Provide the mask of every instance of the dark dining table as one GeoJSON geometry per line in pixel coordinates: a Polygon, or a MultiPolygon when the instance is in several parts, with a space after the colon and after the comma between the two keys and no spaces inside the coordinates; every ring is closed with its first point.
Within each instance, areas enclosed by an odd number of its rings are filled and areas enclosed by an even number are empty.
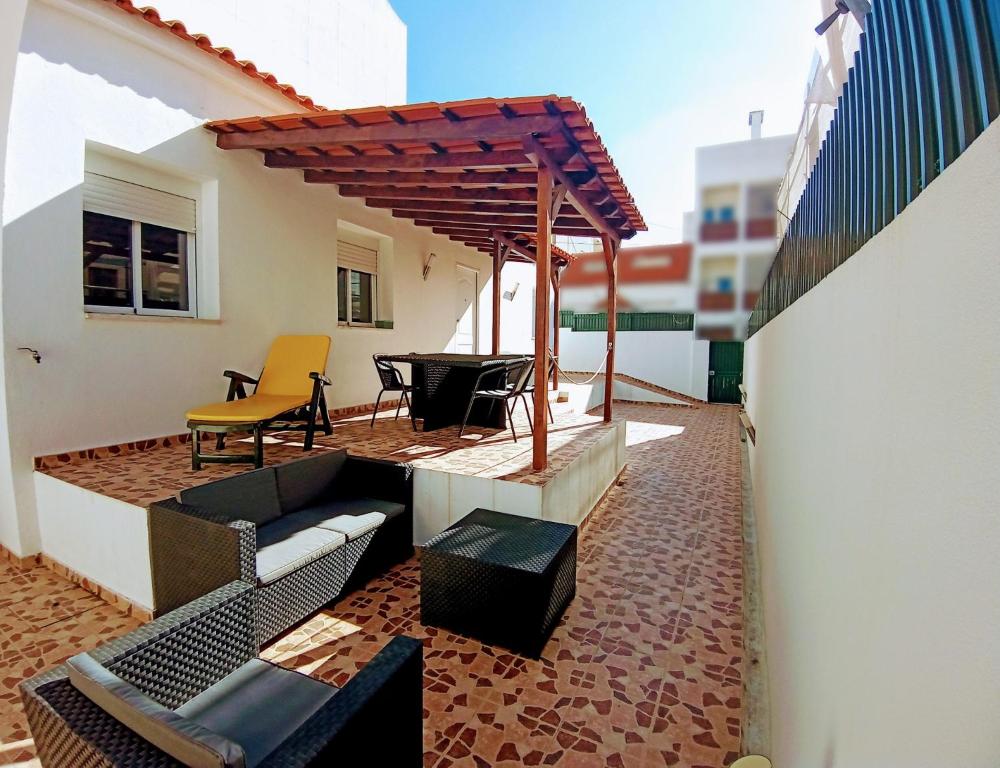
{"type": "MultiPolygon", "coordinates": [[[[506,364],[531,359],[529,355],[515,354],[485,355],[452,353],[410,353],[395,355],[385,355],[384,359],[396,363],[410,364],[412,368],[412,405],[414,418],[421,419],[423,432],[461,424],[477,382],[485,389],[499,388],[505,385],[506,364]]],[[[505,408],[497,405],[495,400],[480,399],[474,404],[467,423],[476,426],[503,429],[508,425],[505,408]]]]}

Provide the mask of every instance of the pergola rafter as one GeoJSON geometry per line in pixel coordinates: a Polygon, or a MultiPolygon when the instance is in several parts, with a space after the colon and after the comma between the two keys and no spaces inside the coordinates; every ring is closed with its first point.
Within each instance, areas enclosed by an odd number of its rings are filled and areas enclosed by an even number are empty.
{"type": "MultiPolygon", "coordinates": [[[[553,234],[600,238],[605,248],[609,282],[609,313],[613,312],[618,244],[646,227],[642,217],[582,107],[570,98],[546,96],[324,111],[210,122],[220,148],[260,150],[268,168],[301,169],[307,183],[337,185],[340,195],[362,199],[368,207],[390,210],[393,217],[412,220],[415,225],[493,256],[493,349],[499,351],[500,275],[505,261],[527,261],[536,263],[536,401],[533,464],[537,470],[546,464],[545,381],[548,367],[549,289],[554,290],[556,311],[561,271],[572,257],[552,245],[553,234]]],[[[615,323],[609,315],[609,353],[606,386],[612,381],[615,323]]],[[[606,391],[605,419],[611,419],[610,392],[606,391]]]]}

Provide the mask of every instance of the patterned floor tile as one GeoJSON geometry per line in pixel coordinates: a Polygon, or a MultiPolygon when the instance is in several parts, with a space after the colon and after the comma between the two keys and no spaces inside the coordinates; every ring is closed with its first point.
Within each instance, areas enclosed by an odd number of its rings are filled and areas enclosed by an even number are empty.
{"type": "MultiPolygon", "coordinates": [[[[419,623],[420,563],[412,559],[278,638],[262,652],[265,658],[342,686],[397,633],[421,638],[425,647],[424,708],[424,766],[436,768],[532,766],[645,768],[649,766],[720,767],[736,759],[740,743],[743,650],[740,458],[737,409],[717,405],[686,409],[620,403],[615,415],[628,423],[626,478],[592,514],[580,535],[577,594],[537,661],[419,623]]],[[[34,752],[17,693],[18,682],[138,625],[135,621],[41,568],[22,573],[0,562],[0,765],[32,763],[34,752]]],[[[516,457],[529,446],[492,433],[462,444],[433,434],[414,436],[409,428],[382,418],[373,431],[362,418],[339,421],[331,446],[351,436],[368,450],[423,456],[420,461],[454,462],[481,472],[509,472],[531,481],[516,457]]],[[[173,449],[175,466],[143,465],[143,487],[129,489],[129,479],[115,478],[112,491],[135,502],[166,495],[188,480],[183,445],[130,455],[132,463],[173,449]]],[[[102,482],[117,457],[53,469],[74,482],[102,482]]],[[[567,427],[566,434],[585,441],[593,421],[567,427]]],[[[291,446],[268,447],[273,461],[299,455],[291,446]]],[[[197,479],[206,480],[232,470],[215,467],[197,479]]]]}

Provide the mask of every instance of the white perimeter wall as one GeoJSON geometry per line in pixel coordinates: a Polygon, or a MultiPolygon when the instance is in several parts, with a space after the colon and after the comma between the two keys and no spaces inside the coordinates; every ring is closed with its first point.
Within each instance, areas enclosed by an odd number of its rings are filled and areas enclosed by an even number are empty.
{"type": "Polygon", "coordinates": [[[881,234],[747,342],[744,377],[758,445],[750,451],[762,575],[774,765],[799,768],[992,767],[1000,762],[1000,599],[1000,318],[1000,245],[1000,125],[995,124],[881,234]]]}
{"type": "Polygon", "coordinates": [[[6,411],[11,461],[0,470],[0,542],[23,555],[46,549],[36,525],[32,456],[183,432],[187,408],[225,397],[224,368],[257,374],[273,336],[284,333],[326,333],[334,338],[327,370],[335,384],[327,391],[331,407],[373,402],[379,388],[370,357],[375,352],[447,349],[455,330],[456,262],[478,269],[480,289],[480,349],[489,344],[490,258],[387,215],[338,197],[333,189],[303,183],[300,173],[264,169],[259,153],[219,151],[202,124],[209,119],[292,111],[294,104],[182,41],[105,3],[30,2],[16,64],[3,199],[2,306],[6,411]],[[154,173],[171,174],[200,189],[204,242],[199,241],[199,276],[217,282],[218,320],[84,317],[81,281],[81,188],[87,143],[135,154],[154,173]],[[335,266],[338,220],[350,222],[393,241],[393,330],[337,327],[335,266]],[[423,261],[431,250],[438,255],[427,282],[420,279],[423,261]],[[44,361],[38,366],[18,346],[39,348],[44,361]]]}
{"type": "MultiPolygon", "coordinates": [[[[695,340],[693,332],[629,332],[621,331],[617,334],[616,371],[701,399],[707,399],[708,367],[708,342],[695,340]]],[[[510,263],[503,268],[501,279],[502,291],[516,289],[513,301],[501,299],[501,351],[534,353],[533,300],[535,281],[535,268],[532,264],[510,263]]],[[[596,371],[605,357],[607,340],[605,332],[574,332],[570,329],[560,328],[560,367],[568,371],[596,371]]],[[[664,403],[664,398],[630,387],[623,389],[616,384],[616,397],[634,398],[664,403]]],[[[491,309],[491,298],[487,297],[485,314],[480,315],[486,319],[482,326],[488,328],[491,309]]],[[[565,296],[569,291],[563,290],[562,308],[570,309],[565,296]]],[[[482,350],[489,350],[488,332],[486,341],[481,343],[482,350]]],[[[580,296],[580,290],[573,290],[573,295],[580,296]]]]}
{"type": "MultiPolygon", "coordinates": [[[[708,364],[709,342],[696,340],[693,332],[675,331],[619,331],[616,336],[615,371],[694,397],[707,400],[708,364]]],[[[560,328],[560,367],[567,371],[596,371],[601,365],[607,353],[607,337],[605,332],[575,332],[571,329],[560,328]]],[[[658,403],[662,400],[654,395],[648,398],[658,403]]]]}

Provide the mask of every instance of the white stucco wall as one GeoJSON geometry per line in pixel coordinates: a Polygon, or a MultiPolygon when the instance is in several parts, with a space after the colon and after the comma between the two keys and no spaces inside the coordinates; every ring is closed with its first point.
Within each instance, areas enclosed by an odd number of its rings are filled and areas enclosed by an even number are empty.
{"type": "Polygon", "coordinates": [[[1000,735],[995,719],[1000,707],[1000,602],[996,599],[1000,577],[1000,323],[996,306],[1000,288],[1000,222],[994,209],[1000,196],[1000,125],[994,124],[882,233],[747,342],[744,377],[757,443],[750,451],[762,577],[774,765],[801,768],[879,768],[889,766],[988,768],[999,763],[1000,735]]]}
{"type": "Polygon", "coordinates": [[[407,29],[387,0],[211,0],[157,0],[155,6],[163,19],[180,19],[190,33],[207,33],[214,45],[230,47],[240,58],[252,60],[260,70],[271,72],[281,82],[293,85],[299,93],[309,96],[318,104],[331,109],[406,104],[406,69],[407,29]]]}
{"type": "MultiPolygon", "coordinates": [[[[514,291],[513,300],[501,298],[500,311],[501,342],[500,347],[501,352],[534,354],[534,290],[536,283],[536,272],[534,264],[511,262],[504,265],[501,275],[501,283],[502,293],[514,291]]],[[[483,317],[492,318],[489,313],[483,317]]],[[[484,347],[484,351],[488,351],[488,347],[484,347]]]]}
{"type": "Polygon", "coordinates": [[[35,526],[32,456],[181,432],[186,408],[224,397],[223,368],[257,373],[273,336],[283,333],[328,333],[334,340],[327,370],[334,383],[328,392],[330,407],[373,402],[378,388],[370,357],[374,352],[447,349],[455,326],[455,262],[471,265],[480,274],[480,338],[488,341],[490,258],[356,202],[340,199],[332,188],[305,184],[298,172],[266,170],[258,153],[222,152],[201,125],[213,118],[286,112],[294,107],[288,100],[155,27],[102,3],[30,2],[21,40],[12,103],[3,206],[3,338],[13,503],[0,507],[0,541],[22,555],[45,548],[35,526]],[[146,172],[195,186],[200,192],[203,240],[199,242],[199,270],[206,286],[217,280],[218,319],[205,320],[85,317],[81,301],[81,187],[87,146],[132,153],[146,172]],[[338,220],[392,239],[394,330],[343,328],[336,323],[335,263],[338,220]],[[420,277],[423,261],[432,250],[438,256],[426,283],[420,277]],[[14,347],[38,347],[44,359],[40,366],[14,347]]]}
{"type": "MultiPolygon", "coordinates": [[[[693,332],[673,331],[621,331],[616,334],[615,371],[703,400],[707,398],[708,362],[708,341],[695,340],[693,332]]],[[[607,351],[607,337],[605,332],[577,332],[563,327],[560,331],[560,367],[567,371],[595,371],[601,366],[607,351]]],[[[658,402],[660,398],[644,397],[637,398],[658,402]]],[[[630,399],[623,390],[616,395],[630,399]]]]}
{"type": "MultiPolygon", "coordinates": [[[[11,0],[0,5],[0,210],[2,212],[5,192],[5,173],[7,150],[7,129],[17,60],[18,46],[28,0],[11,0]]],[[[6,377],[5,365],[0,364],[0,543],[15,544],[21,540],[21,523],[15,512],[15,497],[7,416],[6,377]]],[[[0,333],[0,362],[6,358],[6,344],[0,333]]],[[[0,270],[0,317],[3,309],[3,276],[0,270]]],[[[28,521],[29,529],[24,535],[35,538],[33,520],[28,521]]],[[[0,264],[3,258],[3,230],[0,226],[0,264]]]]}

